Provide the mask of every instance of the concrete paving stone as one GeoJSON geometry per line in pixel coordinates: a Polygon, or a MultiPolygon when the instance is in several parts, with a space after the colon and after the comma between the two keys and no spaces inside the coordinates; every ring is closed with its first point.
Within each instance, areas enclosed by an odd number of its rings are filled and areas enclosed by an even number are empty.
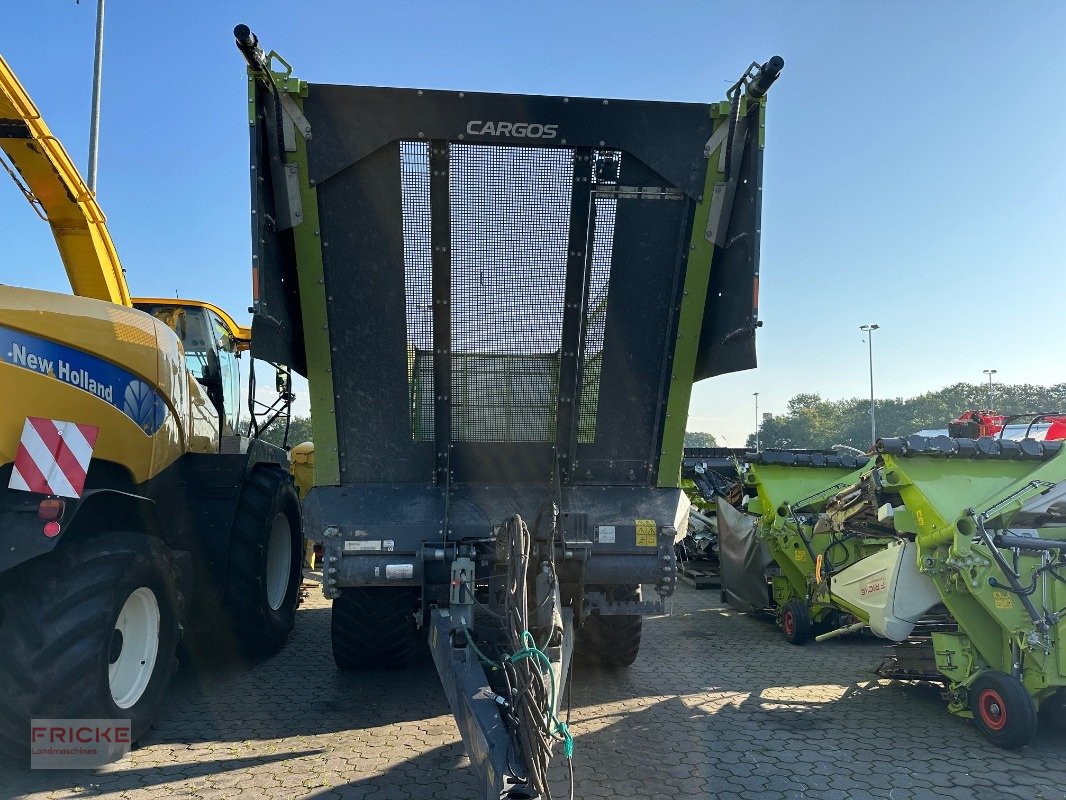
{"type": "MultiPolygon", "coordinates": [[[[785,792],[760,790],[742,790],[735,795],[742,800],[785,800],[786,796],[785,792]]],[[[724,794],[719,797],[727,796],[724,794]]]]}
{"type": "MultiPolygon", "coordinates": [[[[577,797],[652,799],[682,797],[700,800],[885,800],[1019,798],[1066,800],[1066,733],[1042,733],[1032,745],[1011,753],[989,746],[972,723],[947,715],[935,686],[873,679],[870,672],[884,657],[883,643],[864,637],[799,648],[786,644],[776,628],[720,606],[716,593],[681,588],[672,602],[675,615],[645,620],[642,655],[629,671],[609,673],[581,667],[574,672],[572,726],[576,736],[577,797]]],[[[0,770],[0,800],[424,800],[473,800],[478,787],[430,661],[399,673],[337,673],[329,651],[329,604],[314,595],[302,606],[291,642],[281,654],[265,661],[231,667],[196,654],[186,660],[173,685],[166,714],[141,747],[121,762],[99,770],[69,774],[0,770]]],[[[565,773],[558,758],[551,777],[558,797],[566,797],[565,773]]]]}

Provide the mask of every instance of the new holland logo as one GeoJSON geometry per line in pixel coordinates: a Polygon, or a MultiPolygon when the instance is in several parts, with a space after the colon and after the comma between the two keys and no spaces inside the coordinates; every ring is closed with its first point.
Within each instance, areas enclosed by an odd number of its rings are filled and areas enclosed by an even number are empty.
{"type": "Polygon", "coordinates": [[[470,120],[467,125],[466,132],[471,135],[507,136],[521,138],[555,139],[559,128],[557,124],[547,124],[520,122],[470,120]]]}

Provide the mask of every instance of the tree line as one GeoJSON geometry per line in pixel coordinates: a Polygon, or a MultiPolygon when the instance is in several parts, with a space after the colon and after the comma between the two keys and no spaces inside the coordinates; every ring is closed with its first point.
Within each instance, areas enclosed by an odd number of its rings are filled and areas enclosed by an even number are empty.
{"type": "MultiPolygon", "coordinates": [[[[288,442],[290,448],[295,445],[303,442],[312,440],[311,423],[310,417],[304,416],[294,416],[290,422],[288,442]]],[[[685,437],[685,447],[717,447],[717,442],[712,433],[699,431],[689,431],[685,437]]],[[[261,439],[281,447],[284,436],[284,421],[276,421],[262,434],[261,439]]]]}
{"type": "MultiPolygon", "coordinates": [[[[856,398],[829,401],[814,392],[795,395],[788,403],[786,413],[764,421],[760,431],[760,445],[764,448],[826,448],[840,443],[864,450],[870,445],[870,399],[856,398]]],[[[969,410],[988,409],[988,384],[959,383],[914,397],[876,400],[877,437],[905,436],[924,429],[943,429],[963,412],[969,410]]],[[[997,413],[1008,414],[1041,413],[1066,410],[1066,383],[1047,386],[1024,384],[995,386],[993,402],[997,413]]],[[[755,447],[754,431],[748,438],[746,446],[755,447]]]]}
{"type": "MultiPolygon", "coordinates": [[[[828,400],[815,393],[800,393],[789,400],[786,412],[764,421],[760,433],[760,445],[764,448],[826,448],[840,443],[864,450],[870,445],[869,399],[860,398],[828,400]]],[[[948,423],[967,410],[985,409],[988,404],[988,386],[984,384],[959,383],[915,397],[880,399],[876,405],[877,432],[879,437],[904,436],[925,429],[946,429],[948,423]]],[[[994,405],[997,413],[1014,414],[1066,411],[1066,383],[1049,386],[1026,384],[994,386],[994,405]]],[[[297,416],[291,419],[288,441],[290,446],[311,440],[310,417],[297,416]]],[[[691,430],[685,437],[686,447],[715,447],[717,443],[712,433],[691,430]]],[[[275,422],[262,437],[267,441],[281,446],[284,426],[275,422]]],[[[746,447],[755,447],[755,432],[747,438],[746,447]]]]}

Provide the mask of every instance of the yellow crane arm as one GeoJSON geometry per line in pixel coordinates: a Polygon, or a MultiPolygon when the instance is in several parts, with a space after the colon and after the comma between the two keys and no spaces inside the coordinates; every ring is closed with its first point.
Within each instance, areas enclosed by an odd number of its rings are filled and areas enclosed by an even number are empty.
{"type": "Polygon", "coordinates": [[[0,55],[0,147],[10,164],[0,158],[0,163],[9,173],[36,211],[50,226],[74,294],[130,306],[131,299],[119,258],[107,228],[104,214],[59,140],[52,135],[33,102],[5,60],[0,55]]]}

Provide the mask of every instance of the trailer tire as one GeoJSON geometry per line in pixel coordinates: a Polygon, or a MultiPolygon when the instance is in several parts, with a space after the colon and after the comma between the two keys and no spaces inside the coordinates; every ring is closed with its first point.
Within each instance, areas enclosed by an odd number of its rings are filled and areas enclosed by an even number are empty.
{"type": "Polygon", "coordinates": [[[970,706],[976,722],[984,734],[993,744],[1006,749],[1020,748],[1030,742],[1036,733],[1038,722],[1036,706],[1024,685],[1014,676],[995,670],[986,670],[977,677],[970,688],[970,706]]]}
{"type": "Polygon", "coordinates": [[[792,599],[785,604],[781,616],[781,627],[787,641],[794,645],[802,645],[811,640],[813,633],[813,624],[809,610],[805,603],[797,599],[792,599]]]}
{"type": "MultiPolygon", "coordinates": [[[[610,615],[604,616],[594,613],[586,616],[577,632],[575,652],[582,662],[610,669],[620,669],[633,665],[639,653],[642,630],[642,617],[638,615],[610,615]]],[[[639,600],[639,587],[620,585],[615,587],[603,586],[587,586],[588,591],[604,591],[611,602],[622,602],[639,600]]]]}
{"type": "Polygon", "coordinates": [[[406,588],[373,587],[343,588],[341,596],[333,600],[331,622],[331,643],[334,660],[338,668],[345,671],[362,670],[396,670],[408,667],[414,659],[417,651],[418,633],[415,621],[416,593],[406,588]]]}
{"type": "Polygon", "coordinates": [[[1047,698],[1040,704],[1039,713],[1040,724],[1048,729],[1060,731],[1066,731],[1066,690],[1060,688],[1055,694],[1047,698]]]}
{"type": "Polygon", "coordinates": [[[256,467],[245,481],[239,497],[229,548],[225,605],[231,632],[241,652],[247,656],[258,657],[269,656],[281,650],[294,626],[302,574],[303,542],[300,525],[299,501],[289,476],[277,466],[256,467]]]}
{"type": "Polygon", "coordinates": [[[159,712],[176,664],[175,652],[180,638],[184,600],[178,588],[178,573],[169,549],[155,537],[133,532],[110,532],[66,540],[52,553],[26,565],[0,589],[0,686],[0,755],[23,764],[29,758],[29,730],[31,718],[130,719],[133,744],[147,733],[159,712]]]}

